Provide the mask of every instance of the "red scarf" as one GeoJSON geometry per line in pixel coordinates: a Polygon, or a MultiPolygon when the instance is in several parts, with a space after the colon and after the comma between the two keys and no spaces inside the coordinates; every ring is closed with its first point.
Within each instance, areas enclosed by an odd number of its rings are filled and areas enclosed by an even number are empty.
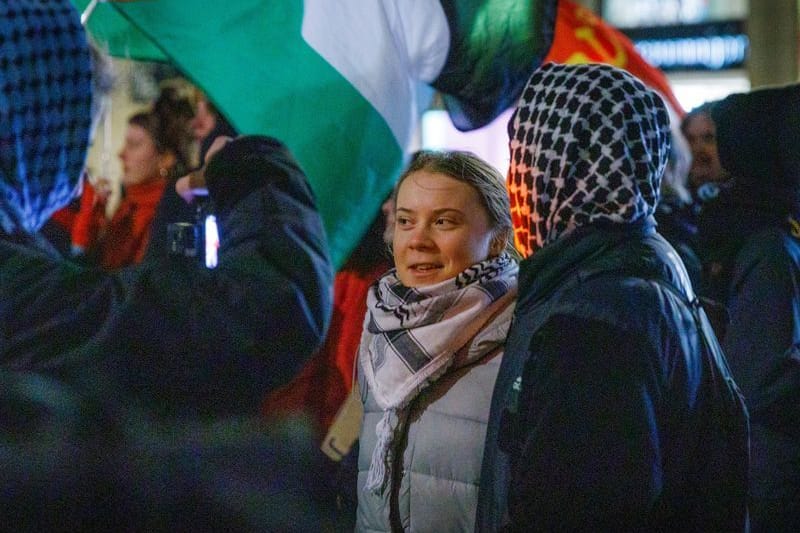
{"type": "Polygon", "coordinates": [[[130,186],[125,189],[125,195],[114,215],[106,227],[100,242],[100,265],[106,269],[114,269],[141,262],[144,256],[150,237],[151,223],[167,182],[163,179],[157,179],[151,181],[130,186]]]}
{"type": "Polygon", "coordinates": [[[81,204],[81,212],[78,216],[73,231],[73,244],[80,245],[97,258],[98,264],[103,268],[112,270],[140,262],[144,256],[149,240],[151,224],[154,217],[156,208],[163,194],[167,181],[161,178],[126,187],[123,198],[110,221],[105,218],[105,203],[94,201],[94,192],[88,185],[85,189],[81,204]]]}

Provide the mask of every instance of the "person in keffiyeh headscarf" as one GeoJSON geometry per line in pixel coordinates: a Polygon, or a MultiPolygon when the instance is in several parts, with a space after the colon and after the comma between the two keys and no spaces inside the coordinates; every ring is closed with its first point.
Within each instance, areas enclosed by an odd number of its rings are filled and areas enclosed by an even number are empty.
{"type": "Polygon", "coordinates": [[[628,72],[606,65],[546,65],[533,72],[509,125],[511,159],[507,182],[517,246],[527,258],[521,263],[517,306],[494,392],[483,464],[477,519],[478,531],[511,530],[742,530],[746,523],[747,415],[715,337],[695,297],[684,267],[673,248],[657,233],[653,216],[669,151],[669,120],[663,100],[628,72]]]}
{"type": "Polygon", "coordinates": [[[394,191],[396,216],[392,245],[395,266],[370,288],[358,360],[358,383],[364,410],[359,449],[357,531],[472,531],[490,397],[513,310],[518,266],[513,247],[509,209],[501,175],[487,163],[466,152],[419,152],[401,177],[394,191]]]}

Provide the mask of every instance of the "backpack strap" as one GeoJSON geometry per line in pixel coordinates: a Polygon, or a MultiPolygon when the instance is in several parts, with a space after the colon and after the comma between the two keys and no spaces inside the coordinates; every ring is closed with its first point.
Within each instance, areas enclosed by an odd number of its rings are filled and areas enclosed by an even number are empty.
{"type": "Polygon", "coordinates": [[[707,510],[714,523],[746,524],[748,520],[747,501],[749,458],[749,418],[743,395],[734,380],[716,332],[720,331],[720,326],[714,327],[706,312],[707,304],[717,315],[717,320],[727,325],[728,316],[725,308],[713,300],[702,300],[690,291],[690,298],[666,279],[652,279],[657,283],[682,299],[690,309],[698,332],[705,361],[704,370],[707,394],[709,430],[704,464],[705,478],[712,481],[704,492],[708,502],[707,510]],[[740,510],[742,515],[731,514],[736,510],[740,510]]]}

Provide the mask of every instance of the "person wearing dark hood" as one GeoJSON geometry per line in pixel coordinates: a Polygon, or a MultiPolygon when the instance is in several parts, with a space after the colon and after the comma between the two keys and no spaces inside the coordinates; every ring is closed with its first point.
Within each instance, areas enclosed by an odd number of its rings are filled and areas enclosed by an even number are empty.
{"type": "Polygon", "coordinates": [[[730,95],[711,108],[722,165],[733,176],[732,185],[704,208],[699,220],[699,251],[703,266],[702,292],[728,306],[730,318],[723,344],[735,378],[746,398],[752,422],[751,504],[753,531],[800,531],[800,143],[800,84],[730,95]]]}
{"type": "Polygon", "coordinates": [[[482,474],[478,513],[478,531],[633,530],[730,531],[747,527],[747,411],[706,317],[694,295],[685,270],[676,252],[655,230],[653,215],[669,150],[669,120],[662,99],[627,72],[607,65],[545,65],[532,74],[509,126],[511,160],[508,181],[517,246],[527,258],[521,263],[517,306],[493,396],[482,474]]]}

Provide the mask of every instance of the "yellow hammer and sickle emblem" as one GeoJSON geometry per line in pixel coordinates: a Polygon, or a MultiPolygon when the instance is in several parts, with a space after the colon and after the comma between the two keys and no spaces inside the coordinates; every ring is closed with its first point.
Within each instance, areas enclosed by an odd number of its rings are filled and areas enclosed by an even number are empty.
{"type": "Polygon", "coordinates": [[[585,42],[588,46],[597,56],[592,59],[582,52],[576,52],[570,55],[565,62],[568,64],[579,64],[600,61],[618,67],[624,67],[627,63],[627,55],[621,42],[613,34],[606,37],[607,42],[613,47],[614,52],[612,55],[598,38],[595,29],[598,25],[598,21],[595,15],[589,10],[582,7],[578,7],[575,12],[575,16],[583,25],[575,29],[575,36],[578,41],[585,42]]]}

